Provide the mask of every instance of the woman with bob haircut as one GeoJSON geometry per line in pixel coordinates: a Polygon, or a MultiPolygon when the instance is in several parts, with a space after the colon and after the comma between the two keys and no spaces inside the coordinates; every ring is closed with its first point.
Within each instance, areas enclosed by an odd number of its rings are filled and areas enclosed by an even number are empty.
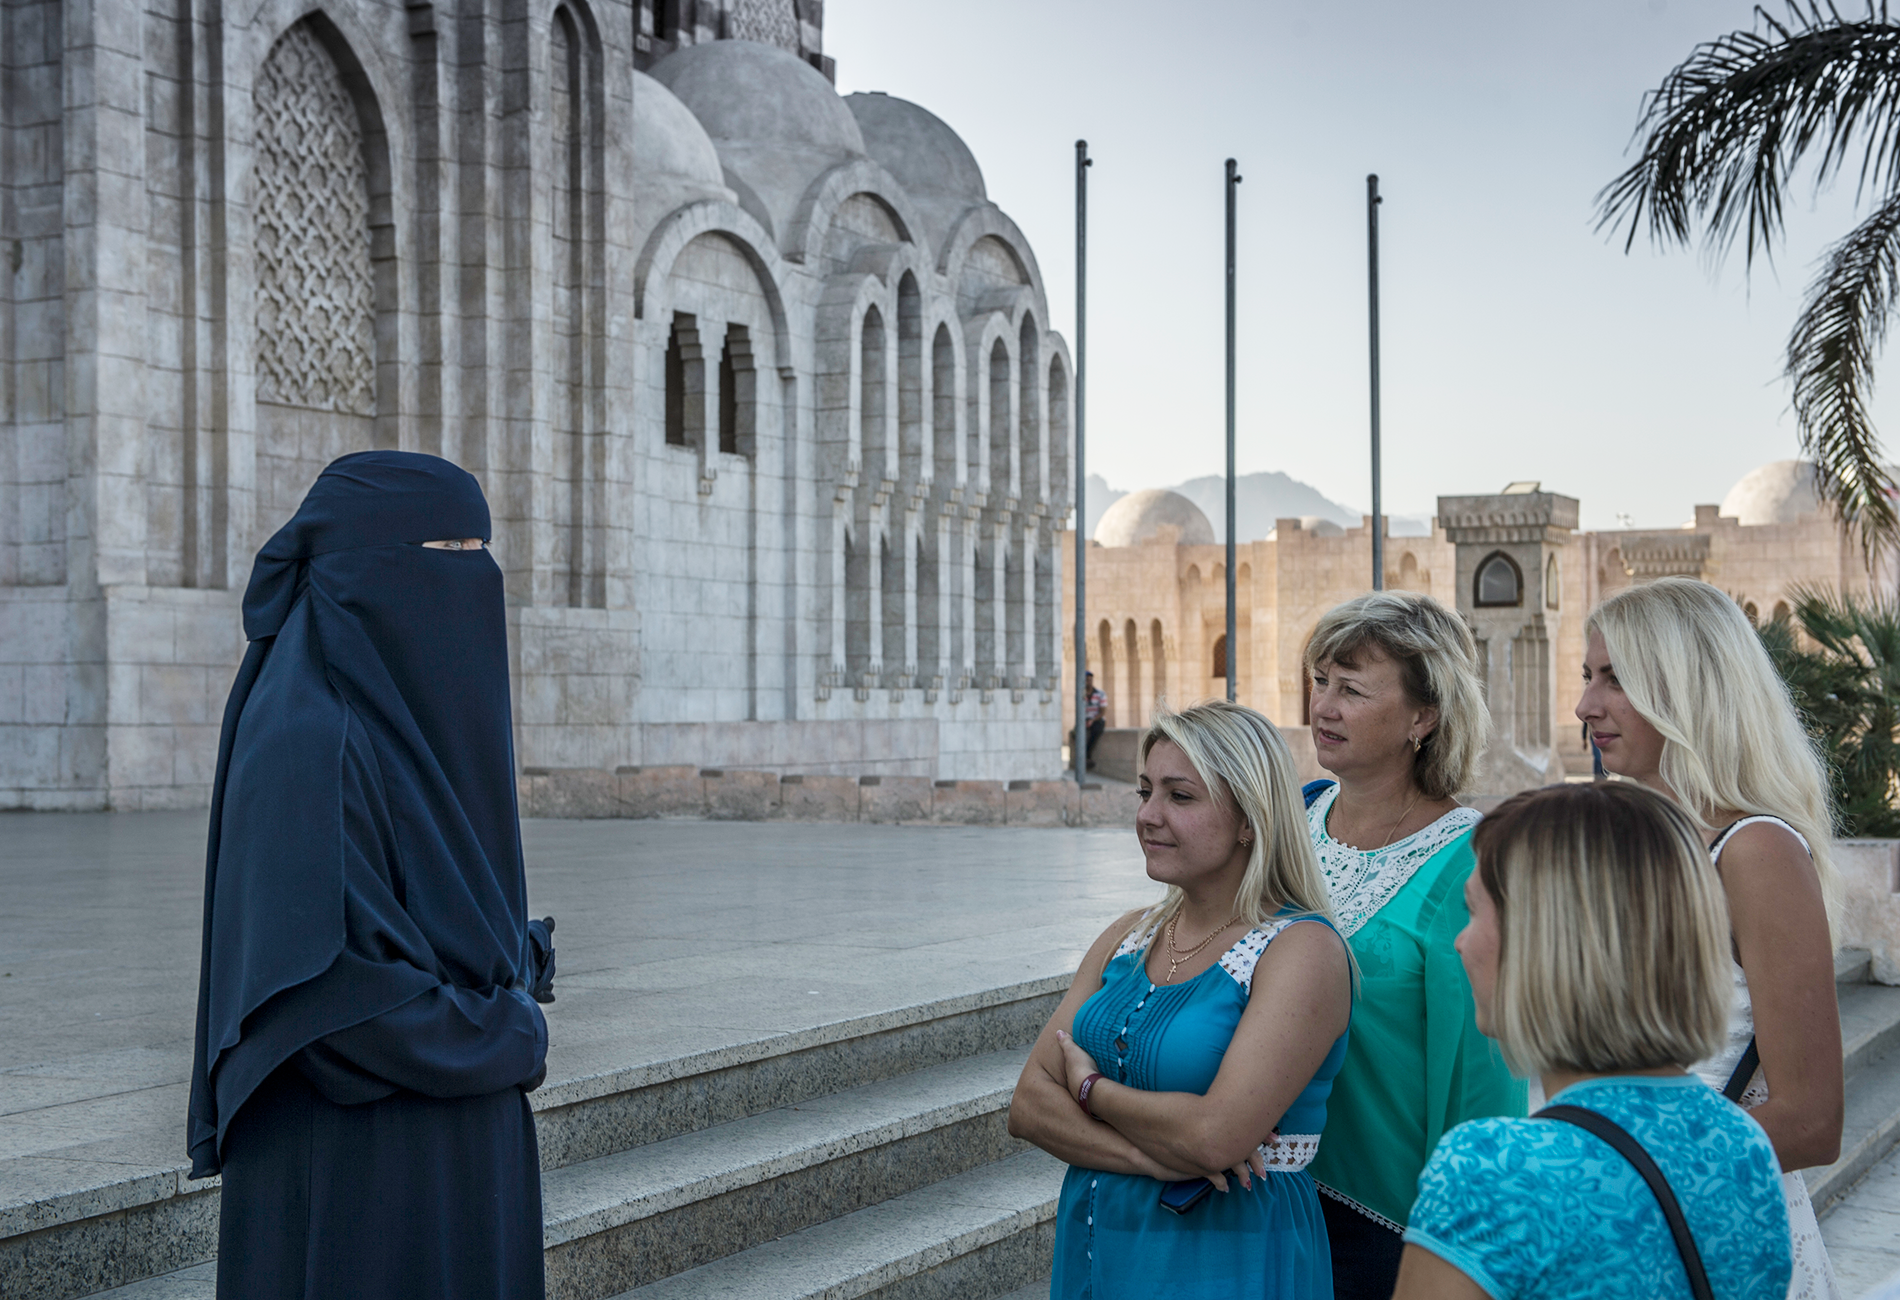
{"type": "Polygon", "coordinates": [[[1705,1081],[1737,1097],[1774,1141],[1794,1238],[1794,1297],[1827,1297],[1839,1294],[1804,1183],[1795,1170],[1831,1164],[1839,1153],[1844,1115],[1843,1070],[1830,922],[1841,887],[1831,855],[1832,820],[1825,767],[1755,629],[1731,597],[1705,582],[1672,576],[1626,590],[1601,604],[1587,619],[1583,690],[1577,709],[1610,771],[1674,799],[1695,822],[1720,874],[1732,923],[1735,999],[1726,1039],[1696,1065],[1705,1081]]]}
{"type": "Polygon", "coordinates": [[[1577,1122],[1608,1120],[1648,1153],[1678,1205],[1713,1294],[1733,1300],[1780,1300],[1791,1276],[1791,1255],[1775,1151],[1762,1127],[1689,1071],[1724,1042],[1731,996],[1728,919],[1722,886],[1691,820],[1672,802],[1630,783],[1555,786],[1514,796],[1484,820],[1475,834],[1478,868],[1464,886],[1471,919],[1457,941],[1484,1032],[1495,1037],[1515,1069],[1540,1075],[1553,1104],[1595,1115],[1478,1120],[1459,1125],[1440,1142],[1423,1174],[1410,1218],[1396,1300],[1511,1300],[1516,1297],[1650,1300],[1692,1294],[1687,1266],[1656,1194],[1624,1153],[1577,1122]]]}
{"type": "Polygon", "coordinates": [[[1427,595],[1386,591],[1348,601],[1323,615],[1307,643],[1304,662],[1311,681],[1310,722],[1319,761],[1337,780],[1306,787],[1309,829],[1341,933],[1347,937],[1363,980],[1350,1045],[1331,1100],[1328,1139],[1312,1169],[1323,1193],[1337,1295],[1343,1300],[1388,1300],[1399,1270],[1403,1233],[1421,1169],[1442,1134],[1465,1119],[1525,1113],[1525,1088],[1476,1026],[1468,984],[1453,943],[1468,919],[1461,890],[1473,864],[1470,834],[1480,815],[1452,799],[1469,781],[1490,727],[1472,634],[1458,615],[1427,595]]]}
{"type": "Polygon", "coordinates": [[[1211,702],[1159,716],[1143,740],[1137,832],[1150,877],[1168,888],[1159,905],[1120,916],[1091,946],[1069,991],[1035,1044],[1012,1099],[1008,1129],[1070,1164],[1058,1203],[1052,1296],[1060,1300],[1330,1296],[1331,1270],[1323,1220],[1307,1166],[1320,1143],[1328,1092],[1344,1056],[1352,993],[1351,958],[1334,930],[1298,800],[1296,771],[1284,741],[1263,715],[1233,703],[1211,702]]]}

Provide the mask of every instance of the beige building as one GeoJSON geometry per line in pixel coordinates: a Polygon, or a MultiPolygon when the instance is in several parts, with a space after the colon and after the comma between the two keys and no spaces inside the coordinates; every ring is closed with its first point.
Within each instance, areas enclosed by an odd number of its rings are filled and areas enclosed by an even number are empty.
{"type": "MultiPolygon", "coordinates": [[[[1482,793],[1504,793],[1589,769],[1588,750],[1572,717],[1586,614],[1598,601],[1632,584],[1671,574],[1699,577],[1729,592],[1758,620],[1786,615],[1797,587],[1820,586],[1857,593],[1893,589],[1898,573],[1890,557],[1870,570],[1817,496],[1810,464],[1785,460],[1762,466],[1739,481],[1719,505],[1696,506],[1693,521],[1673,530],[1579,531],[1577,500],[1520,482],[1493,494],[1440,498],[1430,536],[1386,538],[1386,587],[1428,593],[1463,612],[1477,635],[1494,718],[1493,738],[1478,779],[1482,793]]],[[[1200,508],[1177,493],[1147,490],[1121,499],[1102,516],[1087,552],[1089,663],[1108,699],[1110,728],[1144,727],[1161,701],[1180,704],[1225,693],[1225,549],[1200,508]]],[[[1349,529],[1311,517],[1281,520],[1267,538],[1238,545],[1236,553],[1237,697],[1290,730],[1308,723],[1301,648],[1323,611],[1370,588],[1371,524],[1349,529]]],[[[1073,535],[1064,556],[1066,725],[1073,726],[1073,535]]]]}

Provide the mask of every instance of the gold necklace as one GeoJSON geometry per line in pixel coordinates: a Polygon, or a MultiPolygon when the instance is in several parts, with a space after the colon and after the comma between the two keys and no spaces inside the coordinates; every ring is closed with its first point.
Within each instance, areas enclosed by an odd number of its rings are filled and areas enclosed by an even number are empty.
{"type": "Polygon", "coordinates": [[[1163,936],[1170,954],[1170,968],[1162,984],[1171,984],[1180,965],[1190,960],[1207,946],[1217,936],[1242,918],[1238,912],[1185,954],[1176,947],[1175,940],[1180,915],[1178,911],[1169,921],[1163,936]]]}

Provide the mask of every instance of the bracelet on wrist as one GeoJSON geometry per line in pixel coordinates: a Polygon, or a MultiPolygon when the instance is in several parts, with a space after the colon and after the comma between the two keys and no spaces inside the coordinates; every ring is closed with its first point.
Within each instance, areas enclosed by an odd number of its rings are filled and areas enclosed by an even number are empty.
{"type": "Polygon", "coordinates": [[[1085,1078],[1078,1089],[1077,1096],[1078,1103],[1085,1113],[1092,1119],[1096,1118],[1093,1114],[1090,1104],[1091,1093],[1097,1081],[1104,1079],[1105,1075],[1096,1071],[1085,1078]]]}

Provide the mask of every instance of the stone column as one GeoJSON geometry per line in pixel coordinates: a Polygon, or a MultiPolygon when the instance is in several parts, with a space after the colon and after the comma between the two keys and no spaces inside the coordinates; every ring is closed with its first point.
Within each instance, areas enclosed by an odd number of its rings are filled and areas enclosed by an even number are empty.
{"type": "Polygon", "coordinates": [[[1556,629],[1547,623],[1545,583],[1549,559],[1567,544],[1578,523],[1578,501],[1525,483],[1494,495],[1439,497],[1438,520],[1455,548],[1458,609],[1474,631],[1492,726],[1470,794],[1500,796],[1562,780],[1563,768],[1553,741],[1551,643],[1556,629]]]}

